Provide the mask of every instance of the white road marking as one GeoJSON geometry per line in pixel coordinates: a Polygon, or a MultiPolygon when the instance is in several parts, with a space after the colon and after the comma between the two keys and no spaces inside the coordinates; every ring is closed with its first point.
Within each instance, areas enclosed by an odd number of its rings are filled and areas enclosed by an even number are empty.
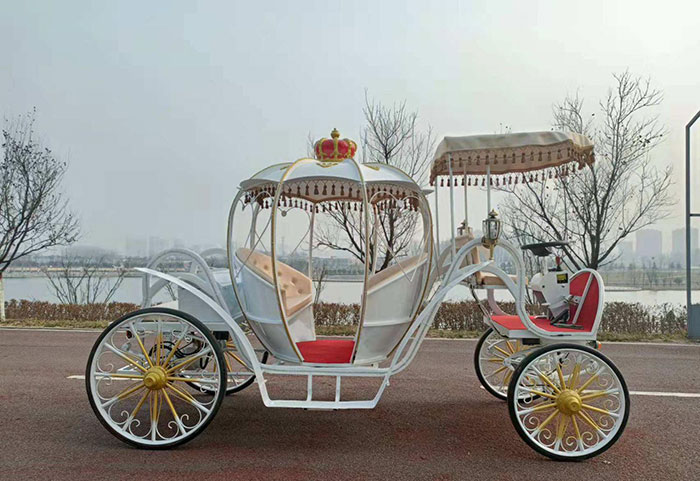
{"type": "Polygon", "coordinates": [[[694,393],[672,392],[658,392],[636,391],[630,391],[630,394],[634,395],[647,396],[671,397],[688,398],[700,398],[700,393],[694,393]]]}
{"type": "Polygon", "coordinates": [[[85,376],[83,375],[70,375],[66,377],[68,378],[66,379],[74,379],[85,380],[85,376]]]}
{"type": "MultiPolygon", "coordinates": [[[[638,391],[630,391],[629,393],[632,395],[648,396],[667,397],[692,398],[700,398],[700,393],[693,393],[671,392],[660,392],[638,391]]],[[[479,386],[480,388],[485,390],[484,386],[479,386]]]]}

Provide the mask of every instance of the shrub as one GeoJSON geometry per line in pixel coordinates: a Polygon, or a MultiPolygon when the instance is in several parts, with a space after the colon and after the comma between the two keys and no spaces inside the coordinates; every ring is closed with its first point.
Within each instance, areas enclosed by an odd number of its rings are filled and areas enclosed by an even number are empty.
{"type": "Polygon", "coordinates": [[[70,321],[110,321],[115,320],[125,314],[139,308],[136,304],[115,302],[107,304],[57,304],[39,301],[17,300],[13,299],[6,304],[6,319],[13,320],[70,321]]]}
{"type": "MultiPolygon", "coordinates": [[[[649,306],[638,303],[608,302],[605,306],[601,323],[600,333],[611,339],[625,339],[631,336],[645,336],[678,337],[687,335],[687,319],[685,307],[668,304],[649,306]]],[[[97,323],[111,321],[139,308],[137,304],[125,303],[93,304],[80,305],[72,304],[54,304],[46,302],[19,300],[12,300],[7,303],[6,312],[8,321],[22,321],[22,325],[31,325],[33,321],[41,321],[41,325],[51,325],[60,326],[61,322],[78,321],[85,323],[97,323]]],[[[471,333],[483,331],[485,327],[480,309],[474,301],[462,301],[460,302],[446,302],[441,305],[431,326],[432,332],[440,331],[443,335],[450,336],[450,333],[471,333]]],[[[331,334],[352,334],[359,318],[359,304],[319,303],[314,306],[315,325],[321,328],[321,332],[331,334]]],[[[505,312],[514,312],[513,302],[499,304],[505,312]]],[[[528,306],[529,312],[538,313],[534,306],[528,306]]]]}

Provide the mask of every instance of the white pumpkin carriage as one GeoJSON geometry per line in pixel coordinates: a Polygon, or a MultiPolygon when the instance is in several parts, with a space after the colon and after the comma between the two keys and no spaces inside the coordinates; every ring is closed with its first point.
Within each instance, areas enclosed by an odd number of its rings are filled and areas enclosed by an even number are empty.
{"type": "MultiPolygon", "coordinates": [[[[587,328],[549,328],[546,321],[526,316],[524,302],[525,280],[521,252],[499,236],[497,219],[486,220],[484,239],[455,235],[443,253],[433,243],[433,218],[422,188],[402,171],[384,164],[362,164],[353,160],[357,145],[333,132],[331,138],[316,142],[316,158],[270,166],[242,182],[230,210],[227,247],[228,273],[210,269],[203,257],[188,251],[166,252],[151,262],[144,272],[144,308],[113,322],[96,341],[86,369],[86,384],[91,405],[103,425],[118,438],[140,447],[167,448],[193,439],[212,420],[225,394],[256,383],[265,406],[322,409],[375,408],[391,377],[409,366],[447,293],[462,282],[474,288],[502,286],[516,298],[516,315],[508,316],[499,310],[485,319],[493,330],[479,342],[477,370],[489,391],[509,394],[509,408],[517,430],[532,447],[551,457],[573,459],[593,456],[615,442],[626,422],[629,402],[622,376],[610,361],[584,344],[595,339],[602,303],[602,283],[594,271],[577,274],[569,284],[581,307],[570,322],[587,328]],[[316,339],[313,273],[320,261],[332,229],[353,243],[356,261],[341,259],[345,268],[361,274],[356,330],[352,339],[316,339]],[[306,388],[296,400],[273,397],[267,383],[291,377],[306,377],[306,388]],[[513,257],[517,276],[512,279],[490,259],[478,256],[479,248],[498,244],[513,257]],[[377,378],[377,391],[363,399],[349,398],[341,382],[348,378],[377,378]],[[188,258],[190,266],[186,272],[167,273],[157,269],[172,255],[188,258]],[[484,364],[509,372],[508,390],[498,390],[484,364]],[[395,234],[385,227],[400,222],[407,252],[394,252],[395,234]],[[314,392],[315,379],[334,378],[334,392],[320,396],[314,392]],[[177,300],[155,305],[166,286],[177,300]],[[289,238],[298,238],[291,250],[286,249],[289,238]],[[598,304],[590,308],[595,290],[598,304]],[[556,416],[557,433],[550,429],[556,416]]],[[[456,174],[469,178],[482,174],[468,170],[470,144],[446,139],[437,151],[431,178],[448,175],[452,191],[456,174]]],[[[494,139],[501,146],[498,155],[509,155],[514,138],[494,139]]],[[[499,308],[491,295],[489,305],[499,308]]],[[[479,145],[482,151],[494,145],[479,145]]]]}

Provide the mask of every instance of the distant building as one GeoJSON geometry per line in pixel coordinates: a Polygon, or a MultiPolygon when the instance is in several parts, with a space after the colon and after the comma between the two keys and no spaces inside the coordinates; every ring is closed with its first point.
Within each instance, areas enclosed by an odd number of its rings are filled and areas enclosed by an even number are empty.
{"type": "Polygon", "coordinates": [[[662,251],[662,232],[655,229],[646,229],[636,232],[636,257],[643,259],[660,258],[662,251]]]}
{"type": "MultiPolygon", "coordinates": [[[[685,263],[686,245],[686,233],[685,228],[681,228],[673,230],[672,235],[672,240],[671,261],[684,264],[685,263]]],[[[691,234],[690,238],[691,244],[691,253],[695,258],[695,254],[698,250],[699,245],[698,242],[698,228],[691,228],[691,234]]],[[[694,262],[698,262],[698,259],[693,259],[694,262]]]]}
{"type": "Polygon", "coordinates": [[[148,240],[148,257],[152,257],[157,254],[169,248],[169,243],[164,239],[160,237],[156,236],[151,236],[148,240]]]}
{"type": "Polygon", "coordinates": [[[125,254],[130,257],[143,257],[147,256],[148,252],[148,244],[146,238],[127,238],[125,248],[125,254]]]}
{"type": "Polygon", "coordinates": [[[617,247],[619,255],[618,262],[625,264],[625,265],[633,262],[635,255],[632,241],[622,241],[618,243],[617,247]]]}

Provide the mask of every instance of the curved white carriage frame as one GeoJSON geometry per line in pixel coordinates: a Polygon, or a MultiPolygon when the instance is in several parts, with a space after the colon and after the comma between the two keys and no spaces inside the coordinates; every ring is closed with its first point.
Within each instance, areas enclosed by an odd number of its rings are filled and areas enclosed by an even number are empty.
{"type": "MultiPolygon", "coordinates": [[[[450,183],[451,243],[443,252],[439,252],[439,222],[433,219],[423,191],[417,190],[427,251],[426,268],[422,274],[421,296],[413,301],[407,327],[396,345],[386,354],[357,360],[369,292],[370,263],[367,256],[364,262],[364,279],[360,310],[360,320],[349,363],[306,362],[290,330],[280,282],[275,244],[277,211],[285,180],[297,166],[315,159],[301,159],[284,168],[284,174],[277,180],[271,204],[271,282],[259,276],[242,268],[236,273],[236,264],[241,263],[233,249],[232,232],[236,208],[246,191],[242,187],[235,197],[230,211],[226,253],[232,293],[235,299],[227,299],[220,282],[201,254],[185,249],[173,249],[157,255],[146,268],[136,269],[143,273],[143,307],[152,306],[156,294],[167,286],[177,286],[179,292],[195,300],[196,313],[192,313],[209,331],[223,333],[233,342],[241,362],[253,375],[265,406],[272,407],[318,409],[371,409],[377,405],[392,376],[401,372],[411,363],[426,336],[440,305],[452,289],[461,284],[474,289],[473,275],[492,275],[500,286],[486,285],[476,286],[486,289],[490,313],[484,310],[484,322],[503,338],[534,341],[541,349],[533,353],[525,350],[505,352],[500,362],[515,373],[510,386],[516,386],[518,393],[508,392],[511,417],[521,425],[520,435],[540,452],[555,457],[588,457],[597,453],[596,445],[571,454],[561,448],[561,436],[553,451],[547,442],[538,440],[540,427],[529,433],[523,424],[529,408],[525,407],[519,411],[520,393],[529,391],[562,402],[560,394],[565,391],[573,393],[578,377],[577,367],[565,377],[561,371],[564,361],[557,353],[547,355],[555,362],[558,379],[542,375],[541,371],[525,372],[537,359],[529,360],[540,351],[546,359],[547,345],[561,345],[563,349],[583,355],[595,339],[601,321],[604,298],[603,282],[598,273],[589,269],[580,270],[575,276],[588,274],[581,298],[586,300],[591,283],[598,283],[598,296],[594,318],[585,330],[554,331],[539,327],[525,311],[527,278],[521,250],[506,240],[500,239],[497,244],[508,253],[515,266],[514,278],[490,260],[481,260],[478,253],[484,244],[484,239],[463,239],[458,243],[455,236],[454,181],[450,183]],[[274,288],[280,320],[251,316],[239,290],[244,285],[258,286],[274,288]],[[271,396],[267,385],[271,376],[306,376],[306,393],[301,399],[276,399],[271,396]],[[524,328],[511,331],[496,321],[490,314],[504,315],[493,295],[495,288],[507,289],[514,299],[515,315],[524,328]],[[366,399],[343,400],[342,378],[379,378],[381,382],[374,395],[366,399]],[[292,351],[288,356],[278,348],[266,344],[272,341],[255,328],[256,323],[282,325],[292,351]],[[191,262],[189,271],[173,275],[153,269],[170,256],[187,257],[191,262]],[[314,378],[335,378],[335,394],[332,400],[314,399],[314,378]],[[276,362],[268,364],[261,361],[247,331],[250,327],[262,345],[276,357],[276,362]],[[542,385],[550,385],[553,391],[545,393],[535,384],[528,384],[534,372],[540,376],[542,385]],[[438,242],[433,243],[433,226],[438,242]],[[238,278],[247,271],[248,279],[238,278]]],[[[594,422],[604,450],[614,442],[626,422],[629,402],[624,382],[615,367],[598,354],[599,362],[594,360],[592,366],[600,371],[590,373],[593,380],[605,367],[617,381],[618,411],[611,430],[604,432],[594,422]]],[[[367,187],[360,164],[350,158],[345,160],[356,169],[364,210],[363,217],[367,245],[369,249],[370,218],[367,187]]],[[[453,179],[453,156],[449,149],[439,150],[435,160],[446,155],[446,173],[453,179]]],[[[311,257],[315,213],[312,209],[309,233],[309,274],[312,266],[311,257]]],[[[252,253],[258,236],[255,225],[259,208],[254,209],[250,248],[252,253]]],[[[582,403],[581,394],[570,394],[565,402],[582,403]]],[[[557,407],[561,417],[574,407],[557,407]]],[[[489,163],[485,169],[487,183],[491,185],[489,163]]],[[[465,217],[468,208],[465,171],[465,217]]],[[[575,325],[581,310],[577,308],[572,319],[575,325]]],[[[437,192],[434,209],[439,212],[437,192]]],[[[490,186],[487,192],[490,211],[490,186]]],[[[484,139],[478,138],[476,144],[480,146],[484,139]]]]}

